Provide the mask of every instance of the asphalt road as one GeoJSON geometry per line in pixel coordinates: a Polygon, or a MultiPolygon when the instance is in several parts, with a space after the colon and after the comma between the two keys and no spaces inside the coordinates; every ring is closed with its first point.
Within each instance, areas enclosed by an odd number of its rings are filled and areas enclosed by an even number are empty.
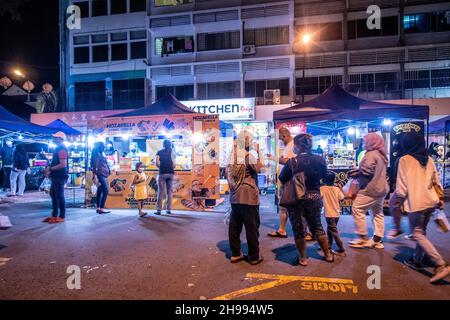
{"type": "MultiPolygon", "coordinates": [[[[225,204],[215,213],[176,212],[169,216],[150,216],[144,219],[137,218],[137,212],[130,210],[115,210],[109,215],[98,215],[91,209],[68,208],[66,223],[51,226],[40,221],[49,213],[49,202],[0,206],[0,212],[9,215],[15,227],[8,230],[0,230],[0,299],[210,299],[218,297],[233,299],[390,299],[450,299],[450,282],[437,285],[429,285],[429,276],[419,273],[404,266],[401,262],[411,254],[415,242],[401,239],[394,242],[385,241],[385,250],[347,248],[348,257],[337,257],[334,264],[324,262],[314,242],[307,247],[310,258],[308,267],[295,266],[293,262],[297,254],[291,232],[289,239],[272,239],[265,235],[277,225],[277,216],[271,203],[274,195],[265,197],[261,209],[260,245],[265,261],[259,265],[252,266],[243,261],[233,266],[227,259],[230,254],[227,237],[227,227],[224,223],[225,204]],[[67,268],[72,265],[79,266],[81,273],[81,290],[68,290],[67,285],[67,268]],[[380,266],[380,289],[369,289],[367,283],[369,266],[380,266]]],[[[446,259],[450,261],[450,234],[437,233],[434,225],[429,226],[430,239],[446,259]]],[[[351,216],[342,216],[339,227],[345,243],[353,237],[353,222],[351,216]]],[[[386,225],[390,226],[391,220],[388,216],[386,225]]]]}

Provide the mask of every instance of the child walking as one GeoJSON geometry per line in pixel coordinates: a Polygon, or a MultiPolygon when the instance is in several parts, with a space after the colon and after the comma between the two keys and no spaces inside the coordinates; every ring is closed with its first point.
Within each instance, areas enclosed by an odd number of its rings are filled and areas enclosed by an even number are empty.
{"type": "Polygon", "coordinates": [[[134,195],[135,199],[136,199],[140,217],[145,217],[148,213],[143,211],[144,203],[145,199],[149,198],[148,197],[147,192],[147,179],[146,175],[144,171],[145,166],[142,162],[138,162],[135,167],[136,171],[136,173],[134,177],[132,185],[134,186],[134,195]]]}
{"type": "Polygon", "coordinates": [[[322,196],[324,204],[324,208],[327,225],[327,232],[329,244],[330,249],[335,255],[346,256],[345,250],[342,242],[340,238],[339,233],[337,226],[339,220],[341,208],[340,207],[340,200],[343,200],[345,197],[343,193],[340,188],[334,186],[335,174],[329,171],[323,181],[326,184],[320,188],[320,192],[322,196]],[[333,238],[339,250],[335,251],[332,250],[333,238]]]}

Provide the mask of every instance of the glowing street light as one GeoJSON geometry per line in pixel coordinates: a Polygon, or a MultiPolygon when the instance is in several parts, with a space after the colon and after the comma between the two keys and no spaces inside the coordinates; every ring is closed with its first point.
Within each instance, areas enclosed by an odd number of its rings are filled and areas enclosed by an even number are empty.
{"type": "Polygon", "coordinates": [[[24,78],[25,78],[25,74],[19,69],[15,69],[14,71],[13,69],[13,73],[18,76],[24,78]]]}
{"type": "Polygon", "coordinates": [[[308,44],[310,42],[311,38],[312,37],[308,34],[304,34],[302,37],[302,41],[304,44],[308,44]]]}

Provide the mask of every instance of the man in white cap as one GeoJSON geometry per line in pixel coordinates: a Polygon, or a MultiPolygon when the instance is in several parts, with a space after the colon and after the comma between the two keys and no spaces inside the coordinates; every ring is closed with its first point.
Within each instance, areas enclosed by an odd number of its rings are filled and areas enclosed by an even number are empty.
{"type": "Polygon", "coordinates": [[[50,193],[52,200],[52,216],[44,219],[44,222],[53,223],[59,223],[64,222],[65,216],[65,206],[64,187],[68,179],[68,152],[64,144],[67,136],[62,132],[58,132],[53,135],[53,141],[56,146],[53,152],[51,165],[46,168],[46,176],[51,178],[51,186],[50,193]]]}

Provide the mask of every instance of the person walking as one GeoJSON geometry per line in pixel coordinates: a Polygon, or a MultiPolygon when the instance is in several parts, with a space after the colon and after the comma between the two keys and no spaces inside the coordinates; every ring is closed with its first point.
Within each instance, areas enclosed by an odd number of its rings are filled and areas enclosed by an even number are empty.
{"type": "Polygon", "coordinates": [[[54,223],[60,223],[65,221],[65,215],[66,211],[65,202],[64,188],[69,176],[68,175],[68,152],[64,144],[67,136],[62,132],[58,132],[53,135],[53,141],[56,146],[53,152],[51,165],[46,168],[45,173],[47,177],[50,177],[51,183],[50,193],[52,200],[52,216],[45,219],[43,222],[54,223]]]}
{"type": "Polygon", "coordinates": [[[139,211],[139,215],[141,218],[146,216],[148,213],[143,211],[144,205],[144,201],[148,198],[147,187],[147,182],[148,178],[144,172],[145,166],[142,162],[138,162],[135,167],[136,171],[132,184],[134,187],[134,197],[137,202],[137,206],[139,211]]]}
{"type": "Polygon", "coordinates": [[[301,266],[308,266],[306,247],[306,231],[305,220],[308,225],[313,237],[319,244],[327,262],[334,262],[334,256],[329,247],[327,238],[321,222],[322,198],[320,194],[320,180],[325,177],[327,172],[327,166],[323,157],[312,154],[312,136],[308,134],[299,134],[294,139],[296,157],[289,160],[281,172],[279,178],[283,186],[298,173],[303,172],[305,180],[306,193],[296,206],[288,209],[288,214],[292,227],[295,239],[295,243],[300,255],[298,262],[301,266]]]}
{"type": "Polygon", "coordinates": [[[259,244],[259,228],[260,224],[259,207],[259,191],[257,183],[257,176],[263,167],[261,153],[260,155],[259,145],[256,145],[257,158],[251,154],[253,143],[253,135],[249,132],[243,129],[239,134],[235,143],[231,160],[227,167],[227,178],[230,190],[230,197],[231,211],[228,234],[230,247],[232,252],[230,263],[236,263],[246,258],[241,251],[241,245],[240,236],[243,226],[245,226],[248,249],[247,261],[252,265],[256,265],[262,262],[264,258],[260,255],[259,244]]]}
{"type": "Polygon", "coordinates": [[[29,167],[29,158],[27,153],[25,149],[25,145],[23,143],[19,143],[15,148],[13,155],[13,165],[12,170],[10,174],[10,184],[11,190],[8,196],[23,196],[25,191],[26,183],[25,178],[27,171],[29,167]]]}
{"type": "Polygon", "coordinates": [[[358,238],[349,242],[350,246],[354,248],[363,248],[367,247],[383,249],[382,239],[384,234],[384,219],[383,206],[384,200],[389,191],[389,186],[386,177],[386,173],[388,160],[387,158],[385,144],[383,137],[377,133],[368,133],[364,139],[364,144],[366,152],[360,164],[358,174],[359,190],[352,206],[352,212],[354,219],[355,227],[358,238]],[[374,226],[374,234],[373,239],[368,239],[366,215],[370,210],[372,214],[372,219],[374,226]]]}
{"type": "Polygon", "coordinates": [[[320,187],[320,192],[323,199],[324,207],[324,211],[327,224],[327,233],[329,246],[332,251],[335,255],[346,256],[345,249],[342,241],[340,238],[339,231],[337,227],[339,221],[341,208],[340,203],[345,197],[341,189],[334,185],[335,177],[335,173],[329,172],[323,180],[325,185],[320,187]],[[333,239],[335,241],[338,248],[337,251],[332,250],[333,239]]]}
{"type": "Polygon", "coordinates": [[[96,142],[92,151],[91,158],[91,167],[93,174],[93,183],[97,184],[98,188],[96,197],[97,203],[97,208],[96,212],[99,214],[106,214],[111,212],[105,209],[105,205],[109,192],[108,183],[107,179],[111,173],[107,160],[103,154],[105,149],[105,146],[103,142],[96,142]]]}
{"type": "Polygon", "coordinates": [[[435,283],[447,277],[450,273],[450,267],[427,237],[427,226],[434,211],[438,207],[443,208],[444,204],[436,192],[436,188],[442,188],[434,161],[427,153],[424,136],[414,131],[405,134],[401,142],[404,154],[399,160],[396,184],[396,192],[398,196],[405,199],[404,205],[416,243],[412,259],[404,261],[406,265],[418,271],[423,268],[423,259],[426,254],[429,257],[435,268],[433,277],[430,279],[430,283],[435,283]]]}
{"type": "Polygon", "coordinates": [[[174,177],[176,164],[175,161],[175,155],[170,140],[163,140],[163,149],[158,151],[156,159],[156,164],[159,170],[158,179],[157,207],[156,215],[160,215],[162,210],[164,196],[167,195],[166,202],[166,210],[167,214],[171,214],[172,202],[172,188],[174,177]]]}
{"type": "Polygon", "coordinates": [[[9,188],[10,190],[10,174],[12,169],[13,163],[13,150],[14,152],[13,140],[9,137],[5,139],[3,147],[0,150],[0,157],[2,160],[2,166],[1,171],[2,181],[1,188],[6,192],[9,188]]]}

